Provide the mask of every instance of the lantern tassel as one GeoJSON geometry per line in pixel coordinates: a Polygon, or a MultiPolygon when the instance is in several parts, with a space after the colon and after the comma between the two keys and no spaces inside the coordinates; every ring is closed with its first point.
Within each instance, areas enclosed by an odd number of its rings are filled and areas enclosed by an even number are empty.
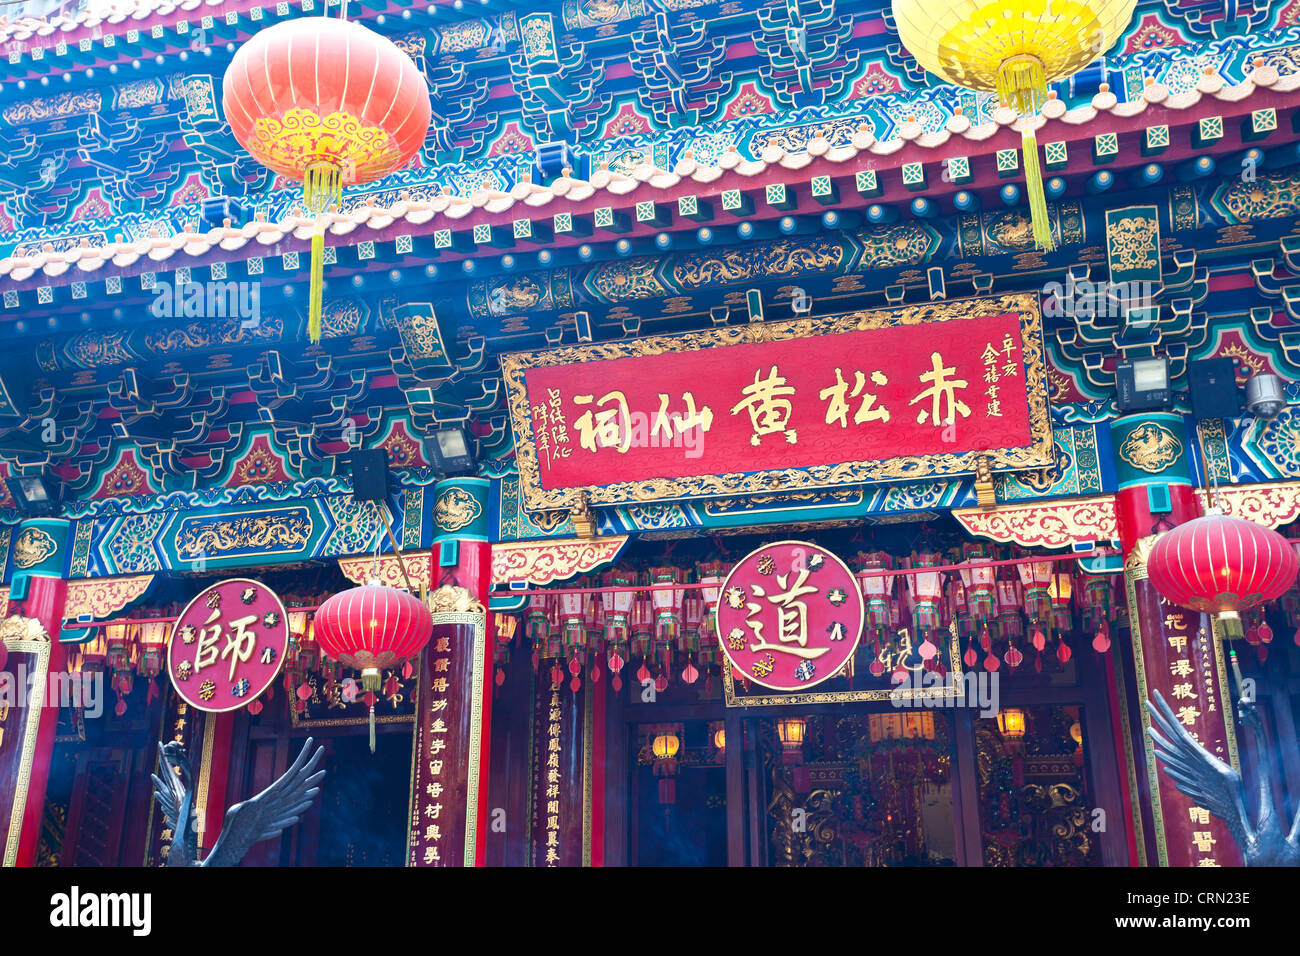
{"type": "Polygon", "coordinates": [[[1007,60],[1000,66],[997,78],[997,90],[1000,100],[1014,107],[1022,116],[1037,113],[1047,98],[1046,74],[1042,62],[1034,56],[1018,55],[1007,60]]]}
{"type": "Polygon", "coordinates": [[[1026,185],[1030,208],[1033,234],[1037,246],[1041,251],[1049,252],[1055,249],[1040,167],[1035,133],[1031,130],[1024,133],[1022,137],[1022,153],[1026,185]]]}
{"type": "Polygon", "coordinates": [[[324,254],[324,223],[321,218],[330,208],[341,204],[343,170],[326,162],[310,166],[306,169],[303,181],[303,197],[307,213],[317,219],[312,236],[312,257],[309,287],[308,332],[310,342],[315,345],[320,341],[322,332],[321,325],[324,254]]]}
{"type": "Polygon", "coordinates": [[[369,744],[372,755],[376,753],[376,727],[375,708],[373,704],[369,707],[369,744]]]}
{"type": "Polygon", "coordinates": [[[1223,632],[1224,640],[1235,640],[1243,638],[1243,629],[1239,614],[1234,611],[1226,611],[1218,613],[1217,617],[1223,632]]]}
{"type": "Polygon", "coordinates": [[[322,336],[322,316],[324,248],[324,236],[322,228],[318,228],[312,235],[312,255],[309,294],[308,336],[311,344],[318,344],[322,336]]]}

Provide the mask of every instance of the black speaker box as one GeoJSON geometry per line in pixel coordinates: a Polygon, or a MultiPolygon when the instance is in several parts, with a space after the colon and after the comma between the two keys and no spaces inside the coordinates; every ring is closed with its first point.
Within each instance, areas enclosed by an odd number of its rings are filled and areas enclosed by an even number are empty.
{"type": "Polygon", "coordinates": [[[1188,366],[1189,397],[1194,416],[1198,420],[1235,417],[1241,413],[1240,397],[1235,377],[1235,364],[1233,359],[1224,357],[1191,361],[1188,366]]]}
{"type": "Polygon", "coordinates": [[[352,451],[350,458],[350,467],[353,484],[353,495],[356,500],[381,502],[387,500],[389,492],[389,470],[387,453],[384,448],[352,451]]]}

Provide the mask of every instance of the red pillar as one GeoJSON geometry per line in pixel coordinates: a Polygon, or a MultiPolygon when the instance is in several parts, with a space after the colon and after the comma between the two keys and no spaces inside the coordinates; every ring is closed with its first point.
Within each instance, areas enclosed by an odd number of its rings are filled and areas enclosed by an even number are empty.
{"type": "Polygon", "coordinates": [[[1147,579],[1147,556],[1163,521],[1170,527],[1201,516],[1201,504],[1191,477],[1189,442],[1182,416],[1169,413],[1145,413],[1117,419],[1110,425],[1119,485],[1116,501],[1121,540],[1125,556],[1125,578],[1138,696],[1133,708],[1141,716],[1145,757],[1145,787],[1138,787],[1154,818],[1156,859],[1161,866],[1209,866],[1242,865],[1243,860],[1225,825],[1178,791],[1156,761],[1147,731],[1151,723],[1144,704],[1157,689],[1201,744],[1226,763],[1238,765],[1232,710],[1223,653],[1209,617],[1164,602],[1147,579]]]}
{"type": "Polygon", "coordinates": [[[489,481],[477,478],[454,478],[439,483],[434,490],[435,551],[437,564],[432,568],[434,632],[421,660],[414,743],[407,860],[409,866],[485,866],[491,719],[492,655],[486,608],[490,586],[491,546],[486,536],[489,481]]]}
{"type": "MultiPolygon", "coordinates": [[[[4,737],[0,745],[0,833],[4,838],[3,865],[31,866],[35,863],[60,702],[49,698],[49,673],[65,670],[64,648],[59,644],[67,587],[65,575],[70,549],[70,522],[62,519],[34,519],[21,524],[14,538],[14,573],[8,614],[37,621],[49,643],[16,638],[5,641],[9,651],[5,668],[15,682],[19,670],[24,671],[30,688],[17,688],[26,705],[10,708],[3,725],[4,737]],[[26,586],[26,598],[14,598],[26,586]]],[[[99,700],[105,699],[106,687],[99,688],[99,700]]]]}

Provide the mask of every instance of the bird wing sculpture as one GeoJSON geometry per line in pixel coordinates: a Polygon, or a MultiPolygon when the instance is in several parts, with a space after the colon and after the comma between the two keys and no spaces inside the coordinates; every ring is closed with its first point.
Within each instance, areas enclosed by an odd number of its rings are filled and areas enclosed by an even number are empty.
{"type": "Polygon", "coordinates": [[[308,738],[293,765],[276,781],[260,794],[228,809],[215,847],[202,862],[198,861],[197,832],[193,802],[193,776],[189,762],[180,743],[172,742],[160,747],[161,765],[167,780],[152,775],[155,797],[174,836],[167,858],[167,866],[194,866],[213,867],[237,865],[253,844],[273,837],[299,821],[320,791],[318,784],[327,771],[316,769],[324,754],[324,747],[318,747],[312,752],[313,739],[308,738]]]}
{"type": "Polygon", "coordinates": [[[174,741],[165,745],[159,744],[160,761],[159,766],[167,780],[161,779],[157,774],[151,775],[155,795],[173,837],[167,858],[167,866],[191,866],[197,861],[197,831],[195,827],[192,786],[193,780],[191,768],[182,746],[174,741]]]}
{"type": "MultiPolygon", "coordinates": [[[[1147,706],[1153,725],[1148,729],[1156,755],[1164,764],[1165,773],[1175,782],[1177,789],[1224,822],[1241,851],[1246,866],[1300,866],[1300,812],[1294,817],[1290,832],[1284,834],[1277,813],[1269,772],[1263,767],[1258,775],[1258,813],[1253,827],[1247,814],[1245,787],[1240,774],[1211,754],[1192,737],[1157,690],[1147,706]]],[[[1253,696],[1243,696],[1238,703],[1239,721],[1253,732],[1258,754],[1268,754],[1267,742],[1253,696]]]]}
{"type": "Polygon", "coordinates": [[[1246,812],[1244,783],[1239,773],[1204,749],[1191,735],[1178,719],[1159,691],[1154,691],[1154,701],[1146,704],[1152,723],[1148,730],[1157,757],[1164,765],[1164,769],[1179,791],[1225,822],[1235,842],[1245,850],[1252,829],[1246,812]]]}
{"type": "Polygon", "coordinates": [[[260,794],[232,807],[227,811],[220,834],[214,847],[202,865],[212,867],[237,865],[253,844],[276,836],[283,830],[299,821],[321,790],[317,785],[327,772],[316,768],[324,754],[323,746],[311,752],[313,740],[309,738],[292,766],[275,782],[260,794]]]}

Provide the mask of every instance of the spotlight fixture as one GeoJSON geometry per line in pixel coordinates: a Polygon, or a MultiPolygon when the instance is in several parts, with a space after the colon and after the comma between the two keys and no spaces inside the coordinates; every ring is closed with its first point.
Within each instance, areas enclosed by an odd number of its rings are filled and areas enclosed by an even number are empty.
{"type": "Polygon", "coordinates": [[[442,475],[472,474],[477,468],[475,451],[476,441],[463,426],[445,426],[434,430],[426,444],[426,449],[431,453],[435,469],[442,475]]]}
{"type": "Polygon", "coordinates": [[[1171,402],[1168,359],[1163,357],[1130,360],[1121,358],[1116,367],[1117,408],[1122,413],[1169,408],[1171,402]]]}
{"type": "Polygon", "coordinates": [[[4,480],[19,512],[28,516],[46,516],[58,514],[60,499],[60,485],[54,477],[45,473],[26,475],[9,476],[4,480]]]}
{"type": "Polygon", "coordinates": [[[1246,404],[1251,413],[1262,419],[1273,419],[1280,413],[1287,403],[1282,381],[1279,376],[1269,373],[1251,375],[1246,384],[1246,404]]]}

